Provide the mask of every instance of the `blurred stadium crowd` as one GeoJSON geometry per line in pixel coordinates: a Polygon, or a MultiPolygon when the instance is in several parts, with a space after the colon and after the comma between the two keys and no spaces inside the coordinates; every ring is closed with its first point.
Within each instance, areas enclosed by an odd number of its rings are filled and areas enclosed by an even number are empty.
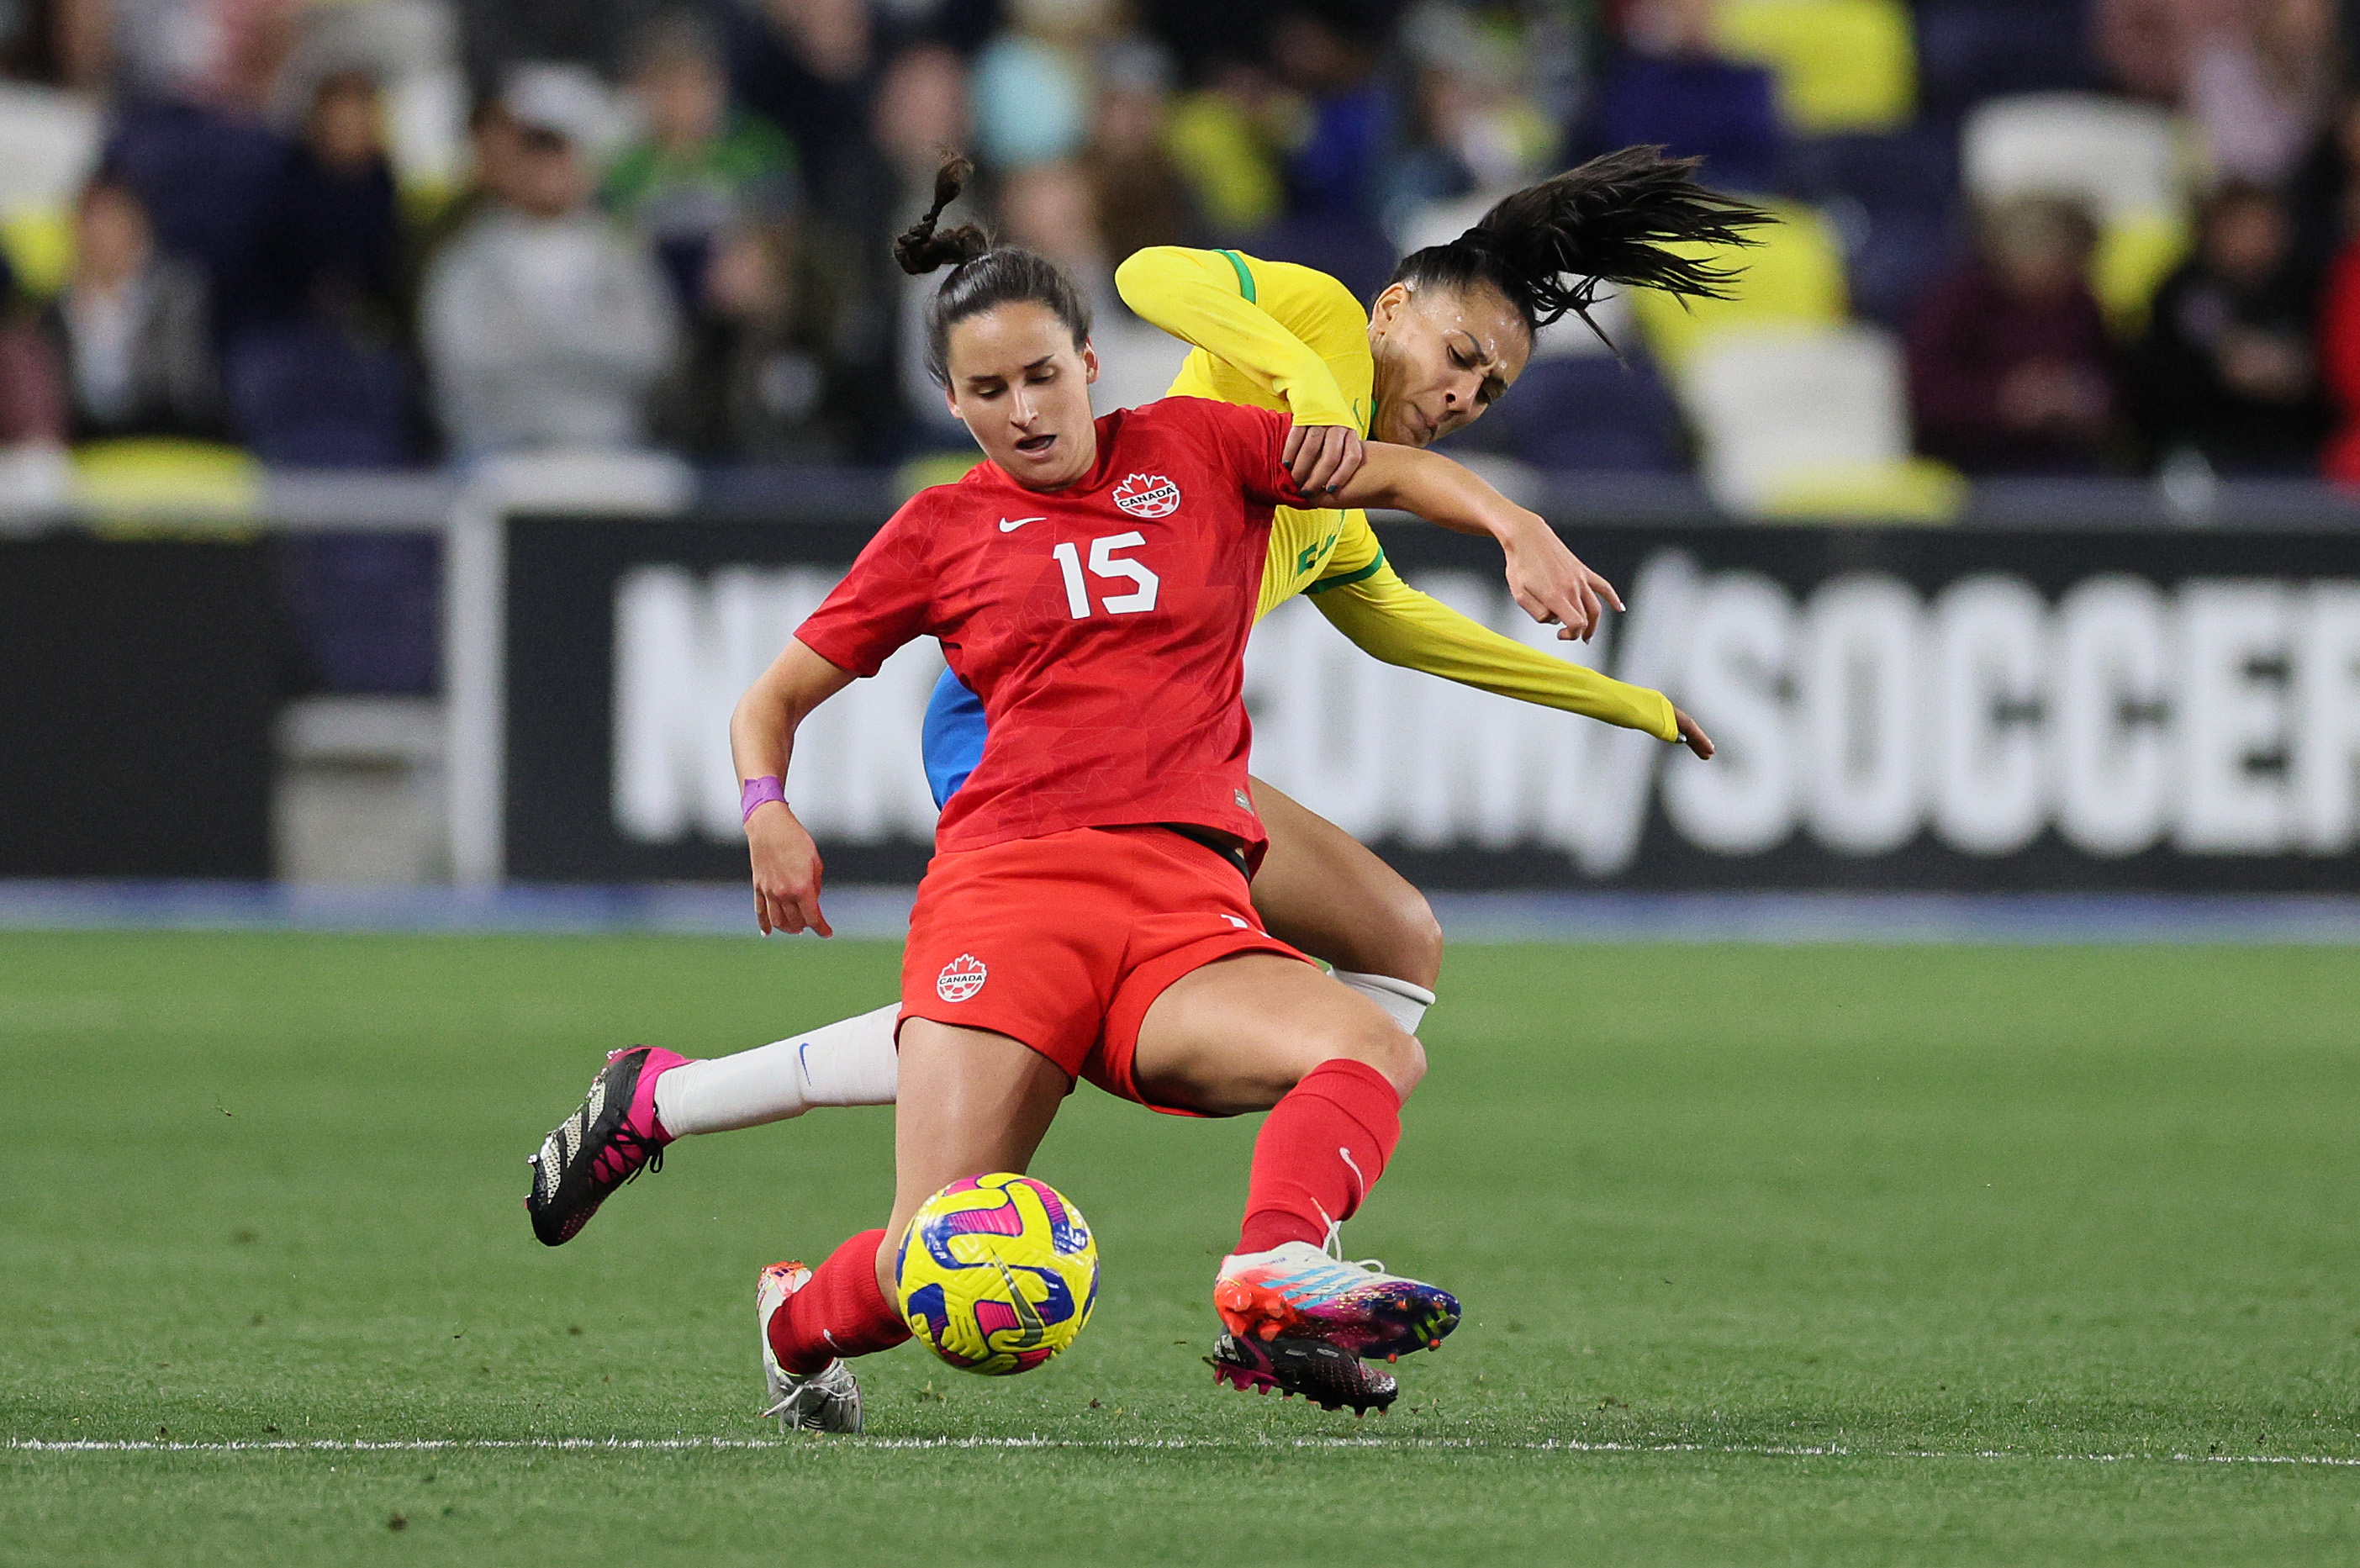
{"type": "Polygon", "coordinates": [[[1593,152],[1641,141],[1705,157],[1708,181],[1772,200],[1787,221],[1756,254],[1743,299],[1691,312],[1629,300],[1609,316],[1624,364],[1576,326],[1552,332],[1522,387],[1464,442],[1547,471],[1703,472],[1733,495],[1800,451],[1888,486],[1978,474],[2139,473],[2191,463],[2220,474],[2360,476],[2360,94],[2347,93],[2335,0],[0,0],[1,441],[21,452],[122,441],[215,442],[286,467],[401,468],[525,448],[658,445],[707,464],[891,463],[958,445],[918,366],[909,329],[922,289],[891,270],[886,239],[917,210],[942,147],[972,149],[997,231],[1064,260],[1096,291],[1116,403],[1153,396],[1175,357],[1114,299],[1112,263],[1148,244],[1222,244],[1328,268],[1367,297],[1400,252],[1456,234],[1502,191],[1593,152]]]}

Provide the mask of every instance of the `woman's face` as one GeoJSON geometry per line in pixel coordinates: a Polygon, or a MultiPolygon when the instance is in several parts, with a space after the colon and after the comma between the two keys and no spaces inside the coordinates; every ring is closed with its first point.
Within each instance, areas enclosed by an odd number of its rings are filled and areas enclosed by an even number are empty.
{"type": "Polygon", "coordinates": [[[1084,476],[1096,461],[1096,436],[1087,387],[1098,377],[1098,359],[1087,343],[1076,350],[1070,331],[1054,311],[1035,302],[1017,302],[998,307],[956,322],[948,332],[946,399],[952,414],[965,423],[986,455],[1024,488],[1043,491],[1058,490],[1084,476]]]}
{"type": "Polygon", "coordinates": [[[79,215],[76,253],[78,276],[91,283],[110,288],[133,278],[148,266],[151,252],[151,235],[147,215],[135,198],[118,189],[103,187],[93,190],[83,200],[79,215]]]}
{"type": "Polygon", "coordinates": [[[1369,435],[1373,440],[1422,448],[1471,422],[1513,385],[1528,362],[1532,343],[1520,313],[1497,289],[1483,284],[1467,290],[1396,283],[1381,294],[1371,314],[1370,339],[1374,365],[1375,409],[1369,435]]]}

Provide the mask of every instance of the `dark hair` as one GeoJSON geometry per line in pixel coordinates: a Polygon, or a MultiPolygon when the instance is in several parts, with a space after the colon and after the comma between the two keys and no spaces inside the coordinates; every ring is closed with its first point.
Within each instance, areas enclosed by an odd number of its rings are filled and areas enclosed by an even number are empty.
{"type": "Polygon", "coordinates": [[[1076,351],[1088,341],[1092,316],[1086,297],[1061,267],[1044,256],[1021,247],[994,245],[983,229],[972,223],[937,234],[936,223],[944,208],[958,196],[974,169],[970,160],[953,156],[945,160],[935,176],[933,203],[923,218],[894,239],[894,258],[906,273],[918,277],[948,264],[953,268],[929,302],[924,317],[926,369],[938,384],[947,387],[947,342],[950,329],[962,321],[1006,304],[1031,301],[1053,310],[1069,331],[1076,351]]]}
{"type": "Polygon", "coordinates": [[[1388,283],[1432,284],[1460,289],[1489,283],[1513,304],[1530,331],[1573,313],[1612,349],[1613,345],[1588,311],[1600,284],[1651,287],[1684,298],[1723,299],[1738,270],[1668,248],[1683,243],[1744,246],[1756,243],[1744,231],[1776,220],[1749,202],[1703,188],[1692,178],[1701,159],[1667,158],[1660,146],[1635,146],[1605,155],[1502,199],[1455,241],[1414,252],[1400,262],[1388,283]]]}

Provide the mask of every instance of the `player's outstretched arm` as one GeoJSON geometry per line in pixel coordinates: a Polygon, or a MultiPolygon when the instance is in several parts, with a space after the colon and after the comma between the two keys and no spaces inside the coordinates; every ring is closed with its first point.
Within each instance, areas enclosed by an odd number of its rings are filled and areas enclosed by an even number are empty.
{"type": "Polygon", "coordinates": [[[1397,445],[1369,443],[1360,468],[1337,496],[1336,505],[1349,507],[1386,507],[1407,511],[1455,531],[1493,537],[1505,553],[1507,583],[1516,603],[1538,622],[1561,626],[1560,638],[1587,640],[1594,634],[1605,604],[1620,611],[1624,607],[1611,583],[1580,561],[1540,516],[1511,502],[1473,472],[1438,453],[1397,445]]]}
{"type": "MultiPolygon", "coordinates": [[[[732,750],[740,781],[787,778],[795,733],[808,713],[855,679],[798,640],[793,639],[741,698],[730,719],[732,750]]],[[[833,935],[819,905],[823,866],[815,844],[783,799],[755,804],[746,817],[757,917],[763,932],[814,931],[823,937],[833,935]]]]}
{"type": "Polygon", "coordinates": [[[1390,567],[1379,562],[1374,571],[1310,591],[1311,602],[1360,649],[1385,662],[1448,679],[1469,686],[1687,744],[1700,758],[1711,756],[1712,745],[1699,726],[1659,691],[1622,681],[1498,633],[1406,584],[1390,567]]]}

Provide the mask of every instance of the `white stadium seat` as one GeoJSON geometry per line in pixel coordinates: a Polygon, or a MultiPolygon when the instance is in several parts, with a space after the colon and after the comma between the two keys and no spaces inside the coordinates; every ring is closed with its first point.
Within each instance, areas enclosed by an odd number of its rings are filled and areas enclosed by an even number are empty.
{"type": "Polygon", "coordinates": [[[1740,513],[1815,513],[1939,516],[1950,503],[1942,476],[1911,455],[1902,354],[1892,335],[1874,327],[1849,325],[1765,326],[1718,334],[1693,357],[1682,380],[1683,395],[1701,441],[1705,479],[1720,503],[1740,513]]]}
{"type": "Polygon", "coordinates": [[[1961,132],[1962,178],[1968,192],[1985,201],[2035,193],[2076,196],[2089,202],[2094,217],[2107,225],[2135,215],[2174,210],[2180,205],[2181,150],[2171,115],[2159,107],[2087,93],[2056,92],[1996,99],[1981,103],[1968,115],[1961,132]]]}
{"type": "Polygon", "coordinates": [[[96,163],[101,137],[100,115],[93,102],[79,95],[25,83],[0,82],[0,212],[67,205],[96,163]]]}

